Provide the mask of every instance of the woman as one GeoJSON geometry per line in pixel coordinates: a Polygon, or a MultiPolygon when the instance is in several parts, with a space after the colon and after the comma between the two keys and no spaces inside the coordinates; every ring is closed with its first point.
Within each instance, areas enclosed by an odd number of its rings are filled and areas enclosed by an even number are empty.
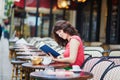
{"type": "MultiPolygon", "coordinates": [[[[71,64],[71,66],[73,65],[77,65],[82,66],[82,65],[84,61],[84,50],[82,41],[78,34],[77,30],[67,21],[63,20],[59,20],[59,22],[58,20],[53,28],[53,36],[57,43],[62,46],[65,47],[65,52],[57,58],[52,57],[53,60],[55,61],[62,62],[66,62],[71,64]],[[63,56],[62,58],[60,57],[63,56]]],[[[51,53],[50,56],[52,56],[51,53]]]]}

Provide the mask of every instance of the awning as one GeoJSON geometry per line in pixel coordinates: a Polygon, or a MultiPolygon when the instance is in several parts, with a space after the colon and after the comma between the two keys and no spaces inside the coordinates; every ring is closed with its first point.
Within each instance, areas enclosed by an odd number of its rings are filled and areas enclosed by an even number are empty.
{"type": "MultiPolygon", "coordinates": [[[[21,8],[24,8],[24,0],[20,0],[19,2],[14,2],[14,5],[21,8]]],[[[29,1],[30,0],[28,0],[28,1],[29,1]]]]}
{"type": "MultiPolygon", "coordinates": [[[[25,6],[26,7],[28,7],[35,8],[37,4],[37,0],[26,0],[25,6]]],[[[50,2],[51,0],[46,0],[40,0],[40,4],[39,7],[42,8],[50,8],[50,2]]],[[[70,1],[70,4],[68,9],[71,10],[75,10],[77,6],[76,5],[75,1],[70,1]]],[[[14,6],[17,6],[21,8],[24,8],[24,2],[25,0],[21,0],[18,2],[13,3],[16,5],[14,6]]],[[[53,7],[57,7],[55,8],[59,9],[57,5],[57,0],[53,0],[51,1],[53,1],[53,7]]]]}
{"type": "MultiPolygon", "coordinates": [[[[42,8],[50,8],[50,1],[52,0],[40,0],[40,4],[39,7],[42,8]]],[[[37,1],[38,0],[26,0],[26,1],[25,6],[28,7],[36,7],[37,1]]],[[[18,2],[13,3],[15,4],[15,6],[21,7],[19,8],[24,8],[24,2],[25,0],[21,0],[18,2]]],[[[53,1],[53,6],[57,5],[56,4],[56,0],[53,1]]]]}

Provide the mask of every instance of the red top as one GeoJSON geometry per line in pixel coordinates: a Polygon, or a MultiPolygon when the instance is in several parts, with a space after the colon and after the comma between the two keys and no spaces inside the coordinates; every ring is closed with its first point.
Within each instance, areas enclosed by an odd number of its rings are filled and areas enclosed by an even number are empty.
{"type": "MultiPolygon", "coordinates": [[[[72,36],[71,39],[75,39],[79,41],[80,43],[78,50],[78,53],[77,54],[75,63],[71,64],[72,65],[77,65],[82,66],[82,65],[84,61],[84,49],[82,41],[79,36],[72,36]]],[[[65,48],[64,57],[69,57],[70,53],[70,41],[66,46],[65,48]]],[[[74,45],[73,44],[73,46],[74,46],[74,45]]]]}

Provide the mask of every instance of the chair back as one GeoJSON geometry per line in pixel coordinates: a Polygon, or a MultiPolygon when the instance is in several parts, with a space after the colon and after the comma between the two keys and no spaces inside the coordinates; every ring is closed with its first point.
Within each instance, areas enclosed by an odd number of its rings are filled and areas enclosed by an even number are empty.
{"type": "Polygon", "coordinates": [[[85,54],[89,54],[93,57],[102,57],[103,56],[101,52],[97,50],[84,50],[84,51],[85,54]]]}
{"type": "Polygon", "coordinates": [[[100,80],[120,80],[120,65],[116,65],[112,67],[111,68],[104,72],[100,80]]]}
{"type": "Polygon", "coordinates": [[[109,60],[104,60],[102,61],[101,61],[94,65],[90,71],[94,76],[92,79],[93,80],[100,80],[101,77],[104,72],[111,67],[114,66],[114,62],[113,62],[109,60]]]}
{"type": "Polygon", "coordinates": [[[88,58],[83,64],[82,67],[81,67],[83,71],[85,71],[90,72],[90,71],[95,64],[104,59],[105,58],[99,57],[90,57],[92,58],[88,58]]]}
{"type": "Polygon", "coordinates": [[[107,59],[112,61],[116,64],[114,65],[120,65],[120,56],[108,56],[107,59]]]}
{"type": "Polygon", "coordinates": [[[102,47],[98,46],[87,46],[83,49],[86,50],[97,50],[101,52],[104,52],[104,49],[102,47]]]}
{"type": "Polygon", "coordinates": [[[109,54],[109,56],[120,56],[120,50],[111,50],[109,54]]]}
{"type": "Polygon", "coordinates": [[[92,57],[93,56],[89,54],[85,54],[85,60],[86,60],[92,57]]]}

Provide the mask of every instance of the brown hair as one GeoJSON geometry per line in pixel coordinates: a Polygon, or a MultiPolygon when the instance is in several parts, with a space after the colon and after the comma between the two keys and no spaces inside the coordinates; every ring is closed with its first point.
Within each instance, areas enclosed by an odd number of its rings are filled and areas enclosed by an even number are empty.
{"type": "Polygon", "coordinates": [[[56,22],[53,28],[53,36],[55,40],[59,45],[64,46],[68,43],[68,40],[65,40],[60,37],[56,34],[56,31],[61,30],[62,30],[66,33],[72,36],[73,35],[78,35],[78,32],[75,27],[73,27],[68,21],[62,20],[60,20],[56,22]]]}

